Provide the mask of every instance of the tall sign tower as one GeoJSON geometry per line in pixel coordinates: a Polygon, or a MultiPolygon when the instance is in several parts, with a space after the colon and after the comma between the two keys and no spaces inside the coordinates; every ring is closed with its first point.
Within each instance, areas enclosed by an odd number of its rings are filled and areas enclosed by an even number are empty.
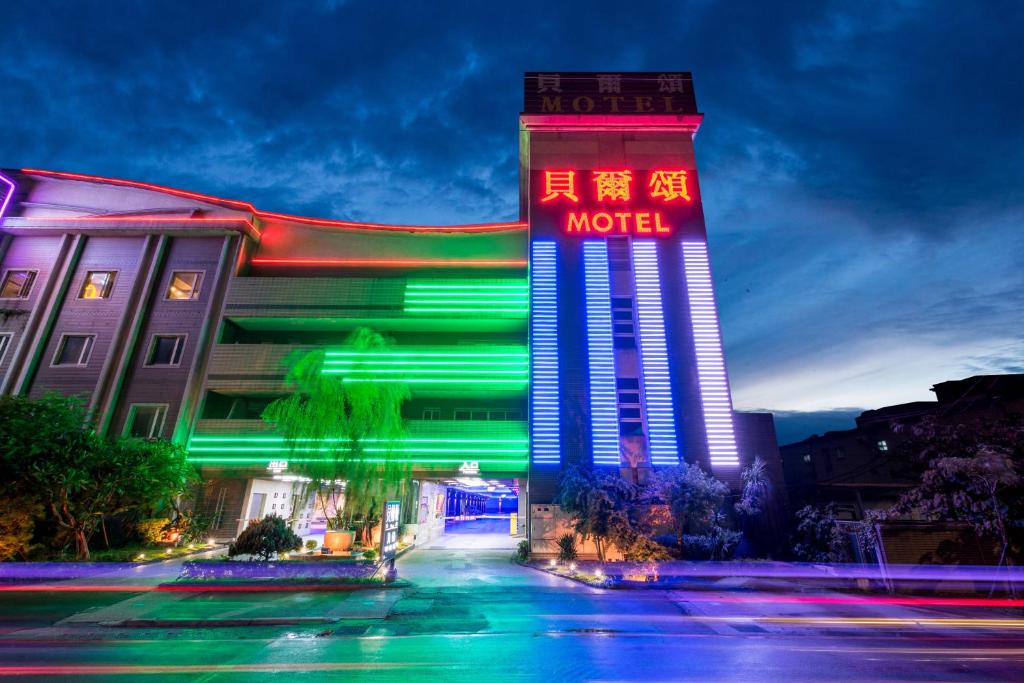
{"type": "Polygon", "coordinates": [[[738,479],[739,462],[729,382],[725,364],[710,269],[693,138],[703,118],[698,112],[690,73],[530,73],[525,74],[524,107],[520,122],[521,204],[530,229],[531,345],[531,452],[530,503],[552,502],[559,472],[568,465],[585,462],[639,479],[653,469],[685,462],[698,463],[726,482],[738,479]]]}

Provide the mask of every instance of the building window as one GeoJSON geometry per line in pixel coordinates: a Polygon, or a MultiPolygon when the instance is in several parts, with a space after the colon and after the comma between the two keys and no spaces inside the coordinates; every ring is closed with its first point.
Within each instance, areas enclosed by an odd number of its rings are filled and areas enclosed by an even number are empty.
{"type": "Polygon", "coordinates": [[[803,460],[805,463],[809,463],[813,460],[811,454],[807,453],[803,455],[803,460]]]}
{"type": "Polygon", "coordinates": [[[639,408],[626,408],[622,407],[624,408],[619,408],[619,415],[620,419],[641,419],[641,412],[639,408]]]}
{"type": "Polygon", "coordinates": [[[167,405],[163,404],[158,405],[134,404],[130,408],[126,432],[129,436],[146,439],[155,439],[161,436],[165,421],[167,409],[167,405]]]}
{"type": "Polygon", "coordinates": [[[13,335],[10,333],[6,334],[0,334],[0,364],[2,362],[10,345],[11,340],[13,335]]]}
{"type": "Polygon", "coordinates": [[[640,394],[637,392],[620,392],[618,394],[618,401],[620,405],[640,405],[640,394]]]}
{"type": "Polygon", "coordinates": [[[889,450],[888,445],[886,440],[877,440],[877,446],[878,450],[884,452],[889,450]]]}
{"type": "Polygon", "coordinates": [[[202,280],[203,276],[203,272],[188,271],[177,271],[172,273],[167,293],[166,298],[170,300],[193,300],[199,297],[202,280]]]}
{"type": "Polygon", "coordinates": [[[94,343],[95,335],[83,335],[70,334],[62,336],[59,342],[57,351],[52,364],[56,366],[85,366],[89,359],[94,343]]]}
{"type": "Polygon", "coordinates": [[[470,420],[473,412],[468,409],[456,409],[454,412],[454,420],[470,420]]]}
{"type": "Polygon", "coordinates": [[[174,366],[179,364],[185,344],[185,335],[154,335],[145,364],[147,366],[174,366]]]}
{"type": "Polygon", "coordinates": [[[28,270],[8,270],[4,275],[0,289],[0,298],[10,299],[15,298],[28,298],[36,276],[36,271],[28,270]]]}
{"type": "Polygon", "coordinates": [[[88,271],[78,298],[85,299],[105,299],[109,297],[114,281],[116,273],[111,271],[88,271]]]}
{"type": "Polygon", "coordinates": [[[424,408],[423,413],[422,420],[441,420],[441,412],[440,408],[424,408]]]}

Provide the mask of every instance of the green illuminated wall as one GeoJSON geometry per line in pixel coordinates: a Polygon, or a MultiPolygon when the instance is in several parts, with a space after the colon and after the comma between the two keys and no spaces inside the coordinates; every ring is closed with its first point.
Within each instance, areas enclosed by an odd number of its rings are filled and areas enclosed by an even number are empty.
{"type": "Polygon", "coordinates": [[[529,305],[528,282],[524,279],[411,279],[407,281],[404,294],[404,310],[405,314],[433,316],[466,315],[485,318],[500,317],[524,318],[528,315],[529,305]]]}
{"type": "MultiPolygon", "coordinates": [[[[407,437],[391,448],[391,459],[410,463],[415,468],[453,470],[466,461],[478,461],[482,472],[525,473],[528,463],[528,436],[525,422],[435,421],[409,421],[407,437]]],[[[192,437],[188,450],[192,462],[214,466],[265,467],[271,460],[286,460],[290,462],[312,462],[331,459],[329,454],[337,443],[318,439],[300,440],[296,448],[290,448],[283,438],[268,432],[256,434],[198,434],[192,437]]],[[[367,440],[365,450],[368,462],[383,462],[389,447],[367,440]]]]}
{"type": "Polygon", "coordinates": [[[362,352],[346,350],[328,350],[325,355],[323,374],[340,374],[344,381],[406,382],[412,385],[463,384],[480,385],[484,390],[489,386],[503,389],[526,388],[529,378],[529,354],[526,346],[468,345],[464,347],[450,346],[400,346],[380,352],[362,352]]]}

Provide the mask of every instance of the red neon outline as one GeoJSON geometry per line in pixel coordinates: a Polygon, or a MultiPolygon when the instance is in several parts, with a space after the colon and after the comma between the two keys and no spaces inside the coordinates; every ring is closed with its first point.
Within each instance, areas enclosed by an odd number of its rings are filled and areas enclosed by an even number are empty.
{"type": "Polygon", "coordinates": [[[100,216],[79,216],[57,217],[34,216],[12,217],[18,220],[53,222],[117,222],[134,223],[145,222],[168,223],[211,223],[234,224],[242,223],[258,233],[259,231],[249,218],[240,217],[234,218],[226,217],[222,218],[200,217],[156,217],[140,215],[138,216],[112,216],[108,217],[100,216]]]}
{"type": "Polygon", "coordinates": [[[524,259],[383,259],[341,259],[325,258],[321,259],[305,258],[265,258],[255,257],[250,262],[254,265],[298,265],[321,266],[352,266],[363,267],[370,266],[393,267],[413,266],[434,267],[464,266],[471,267],[526,267],[529,263],[524,259]]]}
{"type": "Polygon", "coordinates": [[[156,191],[183,197],[222,204],[248,211],[262,218],[270,218],[315,225],[357,229],[425,232],[488,232],[512,229],[525,229],[528,225],[524,222],[435,226],[413,225],[396,225],[373,223],[363,223],[331,219],[319,219],[259,210],[251,203],[212,196],[144,182],[90,175],[38,169],[23,168],[21,173],[94,182],[101,182],[156,191]]]}

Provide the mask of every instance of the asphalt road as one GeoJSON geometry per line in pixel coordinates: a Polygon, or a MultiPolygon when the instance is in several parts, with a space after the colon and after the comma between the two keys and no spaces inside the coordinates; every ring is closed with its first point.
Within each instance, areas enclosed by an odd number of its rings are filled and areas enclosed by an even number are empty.
{"type": "MultiPolygon", "coordinates": [[[[507,537],[477,535],[465,523],[432,548],[418,549],[399,560],[399,571],[412,587],[347,593],[234,594],[230,595],[70,591],[59,593],[0,592],[0,676],[36,680],[250,681],[301,675],[301,680],[485,681],[490,679],[559,681],[772,680],[798,681],[892,680],[1007,681],[1024,679],[1024,615],[1020,609],[819,602],[802,592],[802,602],[787,601],[788,595],[747,590],[699,591],[602,591],[510,563],[507,537]],[[154,629],[104,625],[141,613],[215,618],[227,614],[280,615],[298,620],[331,616],[330,622],[267,626],[154,629]]],[[[480,527],[495,526],[499,521],[477,523],[480,527]]]]}

